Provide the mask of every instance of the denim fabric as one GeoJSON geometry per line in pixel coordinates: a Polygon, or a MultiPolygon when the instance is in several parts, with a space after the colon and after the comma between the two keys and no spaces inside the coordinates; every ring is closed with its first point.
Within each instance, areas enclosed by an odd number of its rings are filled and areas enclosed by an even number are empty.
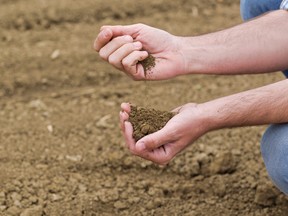
{"type": "MultiPolygon", "coordinates": [[[[273,10],[277,10],[280,9],[280,6],[283,0],[241,0],[241,5],[240,3],[241,9],[241,15],[243,20],[245,21],[258,16],[262,14],[273,10]]],[[[288,78],[288,69],[284,71],[283,70],[284,75],[288,78]]]]}
{"type": "Polygon", "coordinates": [[[280,7],[282,9],[288,10],[288,0],[283,0],[280,7]]]}
{"type": "Polygon", "coordinates": [[[261,144],[261,150],[265,165],[268,173],[270,177],[276,186],[283,192],[288,196],[288,134],[288,124],[276,124],[270,126],[265,133],[262,139],[261,144]]]}

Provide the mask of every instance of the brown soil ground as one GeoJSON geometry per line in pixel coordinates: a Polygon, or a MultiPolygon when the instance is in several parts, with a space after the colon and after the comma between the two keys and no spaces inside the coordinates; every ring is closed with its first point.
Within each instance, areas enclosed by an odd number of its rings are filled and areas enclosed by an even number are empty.
{"type": "Polygon", "coordinates": [[[268,180],[259,149],[259,142],[266,127],[254,127],[222,130],[205,135],[165,167],[159,167],[141,159],[132,156],[125,147],[119,128],[118,116],[121,102],[128,102],[161,110],[169,110],[189,102],[201,102],[270,83],[284,78],[280,73],[263,75],[243,76],[207,76],[199,75],[183,77],[167,81],[146,83],[133,81],[101,60],[91,47],[101,25],[106,24],[124,24],[141,22],[164,29],[176,35],[195,35],[223,29],[241,22],[238,1],[222,0],[185,1],[163,0],[148,1],[142,4],[132,0],[85,0],[81,1],[63,0],[40,1],[36,0],[1,0],[0,15],[0,193],[0,215],[42,216],[117,215],[254,215],[287,215],[288,201],[268,180]]]}

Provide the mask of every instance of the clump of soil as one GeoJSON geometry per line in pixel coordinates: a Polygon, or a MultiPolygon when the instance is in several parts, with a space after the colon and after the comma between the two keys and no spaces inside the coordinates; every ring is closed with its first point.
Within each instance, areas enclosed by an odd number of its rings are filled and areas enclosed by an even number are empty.
{"type": "Polygon", "coordinates": [[[131,112],[129,115],[129,120],[132,124],[133,128],[133,138],[137,141],[143,137],[147,135],[155,132],[163,128],[166,124],[175,114],[175,113],[165,111],[161,111],[151,108],[146,108],[135,106],[131,106],[131,112]]]}
{"type": "Polygon", "coordinates": [[[154,66],[155,68],[156,63],[155,62],[155,57],[150,54],[149,54],[147,58],[142,61],[138,62],[143,66],[145,75],[146,78],[147,71],[151,70],[154,66]]]}

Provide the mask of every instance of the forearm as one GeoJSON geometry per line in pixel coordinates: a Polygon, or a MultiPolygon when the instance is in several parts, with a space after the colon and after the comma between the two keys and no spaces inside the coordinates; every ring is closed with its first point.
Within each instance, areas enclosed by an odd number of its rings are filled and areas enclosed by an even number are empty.
{"type": "Polygon", "coordinates": [[[218,99],[198,105],[201,111],[203,119],[209,130],[214,130],[216,129],[243,126],[260,125],[276,123],[283,123],[288,122],[288,80],[284,80],[279,82],[255,89],[218,99]]]}
{"type": "Polygon", "coordinates": [[[228,74],[261,73],[283,70],[288,68],[288,63],[287,59],[288,53],[288,39],[287,35],[288,29],[288,12],[283,10],[278,10],[237,26],[218,32],[201,36],[181,38],[180,40],[183,45],[181,48],[182,54],[185,58],[186,73],[228,74]]]}

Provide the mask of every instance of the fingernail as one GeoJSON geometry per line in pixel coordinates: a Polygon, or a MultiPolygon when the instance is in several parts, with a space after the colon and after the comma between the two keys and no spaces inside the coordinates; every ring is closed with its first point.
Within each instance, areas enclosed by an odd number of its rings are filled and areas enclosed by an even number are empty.
{"type": "Polygon", "coordinates": [[[145,149],[146,147],[144,142],[138,142],[140,143],[136,143],[136,148],[141,151],[145,149]]]}
{"type": "Polygon", "coordinates": [[[133,45],[137,48],[141,48],[142,46],[141,42],[137,42],[139,41],[133,43],[133,45]]]}

